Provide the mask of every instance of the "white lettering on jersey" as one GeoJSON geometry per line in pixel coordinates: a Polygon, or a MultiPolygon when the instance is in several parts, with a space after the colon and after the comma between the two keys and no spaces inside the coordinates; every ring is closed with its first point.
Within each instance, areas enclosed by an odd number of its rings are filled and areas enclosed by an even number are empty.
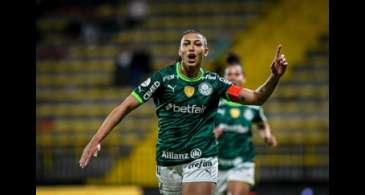
{"type": "Polygon", "coordinates": [[[244,133],[248,132],[249,129],[248,128],[241,125],[233,125],[221,124],[220,123],[219,128],[223,128],[223,130],[229,132],[227,131],[239,133],[244,133]]]}
{"type": "Polygon", "coordinates": [[[155,81],[151,86],[149,90],[143,95],[143,99],[146,100],[148,100],[158,88],[160,86],[160,82],[159,81],[155,81]]]}
{"type": "Polygon", "coordinates": [[[189,153],[177,153],[166,151],[162,151],[162,158],[169,159],[180,160],[189,159],[189,153]]]}
{"type": "Polygon", "coordinates": [[[233,83],[227,80],[222,77],[220,77],[219,80],[220,81],[230,85],[233,83]]]}
{"type": "Polygon", "coordinates": [[[168,75],[163,77],[163,82],[166,80],[171,80],[175,78],[175,76],[173,73],[172,75],[168,75]]]}
{"type": "Polygon", "coordinates": [[[172,109],[173,112],[182,113],[197,114],[204,113],[207,107],[203,105],[201,106],[194,105],[180,106],[170,103],[164,108],[167,110],[167,111],[172,109]]]}

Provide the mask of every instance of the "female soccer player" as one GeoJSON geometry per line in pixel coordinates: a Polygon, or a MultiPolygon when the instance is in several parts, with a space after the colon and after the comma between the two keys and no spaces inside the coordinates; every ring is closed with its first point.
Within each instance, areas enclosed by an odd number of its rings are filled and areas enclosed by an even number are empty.
{"type": "Polygon", "coordinates": [[[182,36],[178,54],[181,58],[181,61],[163,68],[138,86],[133,91],[128,97],[109,114],[85,148],[79,162],[82,169],[88,164],[92,155],[97,156],[102,141],[119,122],[130,112],[153,97],[159,122],[156,158],[157,162],[157,174],[161,194],[208,195],[213,194],[218,172],[218,161],[217,157],[218,149],[213,131],[215,123],[214,119],[220,98],[226,98],[237,103],[261,105],[269,98],[286,69],[287,65],[284,55],[280,54],[280,45],[271,66],[271,74],[267,81],[255,91],[239,87],[213,73],[202,68],[202,61],[208,54],[207,40],[201,33],[195,30],[187,30],[182,36]]]}
{"type": "MultiPolygon", "coordinates": [[[[254,171],[255,165],[254,161],[255,155],[255,149],[252,140],[252,133],[251,128],[253,124],[257,125],[260,131],[260,135],[268,145],[274,146],[278,145],[276,139],[272,134],[266,118],[264,115],[262,107],[256,106],[249,106],[236,103],[222,99],[219,105],[216,117],[216,127],[214,132],[219,142],[218,162],[219,166],[218,179],[216,190],[216,194],[245,195],[249,195],[250,187],[254,185],[254,171]]],[[[232,54],[227,58],[228,66],[225,70],[224,78],[239,86],[243,86],[246,82],[242,68],[240,64],[239,59],[236,55],[232,54]]]]}

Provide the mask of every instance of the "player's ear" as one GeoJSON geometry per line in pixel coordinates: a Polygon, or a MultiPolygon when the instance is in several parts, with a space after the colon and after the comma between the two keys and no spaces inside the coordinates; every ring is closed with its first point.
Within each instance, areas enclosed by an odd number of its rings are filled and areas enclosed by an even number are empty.
{"type": "Polygon", "coordinates": [[[182,57],[182,52],[180,47],[179,46],[178,55],[178,56],[182,57]]]}
{"type": "Polygon", "coordinates": [[[243,77],[241,84],[244,85],[245,85],[247,81],[245,77],[243,77]]]}
{"type": "Polygon", "coordinates": [[[204,57],[207,57],[209,52],[209,50],[210,49],[206,48],[204,50],[204,57]]]}

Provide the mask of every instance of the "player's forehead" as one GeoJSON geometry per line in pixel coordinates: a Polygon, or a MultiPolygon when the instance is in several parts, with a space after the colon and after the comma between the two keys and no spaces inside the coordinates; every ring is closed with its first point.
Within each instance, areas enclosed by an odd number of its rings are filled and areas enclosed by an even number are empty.
{"type": "Polygon", "coordinates": [[[190,33],[188,33],[183,36],[181,40],[182,42],[185,41],[194,41],[198,40],[202,42],[203,42],[204,38],[204,36],[198,33],[192,32],[190,33]]]}
{"type": "Polygon", "coordinates": [[[225,73],[228,74],[242,74],[242,70],[241,66],[238,65],[235,65],[227,67],[225,73]]]}

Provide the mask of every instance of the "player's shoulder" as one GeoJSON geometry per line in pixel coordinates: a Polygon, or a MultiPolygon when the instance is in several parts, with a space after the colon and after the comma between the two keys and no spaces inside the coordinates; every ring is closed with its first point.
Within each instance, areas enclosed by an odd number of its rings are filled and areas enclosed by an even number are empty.
{"type": "Polygon", "coordinates": [[[204,68],[203,67],[203,72],[204,72],[203,76],[205,80],[217,80],[220,76],[218,73],[214,72],[212,72],[204,68]]]}
{"type": "Polygon", "coordinates": [[[172,64],[168,65],[158,70],[157,73],[162,74],[160,75],[172,74],[170,73],[175,73],[175,64],[172,64]]]}
{"type": "Polygon", "coordinates": [[[261,110],[262,108],[262,106],[250,105],[243,105],[246,107],[253,110],[261,110]]]}
{"type": "Polygon", "coordinates": [[[223,82],[229,84],[231,84],[231,82],[220,76],[218,73],[209,71],[205,69],[204,70],[203,79],[208,81],[219,82],[223,82]]]}
{"type": "Polygon", "coordinates": [[[167,80],[170,80],[176,78],[175,64],[170,64],[172,65],[168,65],[160,69],[153,73],[155,74],[152,75],[157,76],[164,82],[167,80]]]}
{"type": "Polygon", "coordinates": [[[219,101],[218,107],[219,106],[220,107],[224,107],[226,104],[227,100],[221,98],[219,101]]]}

